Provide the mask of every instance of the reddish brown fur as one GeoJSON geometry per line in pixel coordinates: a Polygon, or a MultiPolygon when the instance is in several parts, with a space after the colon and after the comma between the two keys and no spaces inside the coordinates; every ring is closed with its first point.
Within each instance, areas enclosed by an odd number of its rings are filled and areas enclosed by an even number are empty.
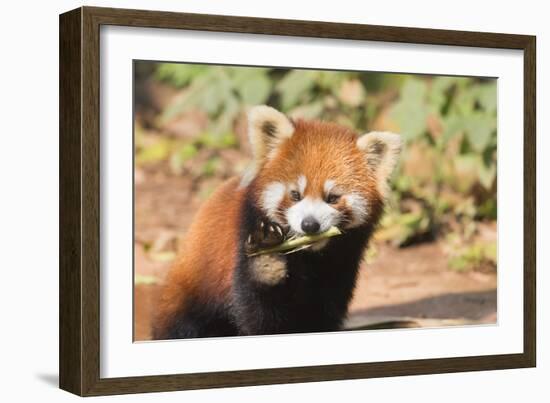
{"type": "Polygon", "coordinates": [[[156,338],[162,338],[164,332],[177,315],[185,311],[185,301],[192,296],[198,300],[214,299],[223,300],[230,291],[232,278],[232,270],[236,262],[240,212],[244,191],[238,188],[239,178],[231,178],[223,184],[217,190],[200,208],[190,228],[182,242],[182,246],[176,261],[167,275],[159,303],[156,325],[157,333],[156,338]]]}

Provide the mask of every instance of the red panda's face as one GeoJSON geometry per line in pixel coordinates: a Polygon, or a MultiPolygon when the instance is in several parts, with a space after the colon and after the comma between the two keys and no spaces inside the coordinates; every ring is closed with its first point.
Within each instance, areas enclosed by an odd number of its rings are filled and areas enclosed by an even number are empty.
{"type": "Polygon", "coordinates": [[[362,152],[356,147],[356,135],[337,126],[325,124],[298,122],[293,136],[281,143],[259,171],[257,177],[259,193],[258,198],[259,204],[270,218],[298,234],[323,232],[334,226],[344,229],[360,226],[366,222],[371,208],[378,208],[381,196],[377,190],[375,177],[369,168],[362,152]]]}
{"type": "Polygon", "coordinates": [[[371,133],[360,138],[350,130],[336,124],[300,121],[293,123],[280,113],[269,107],[255,107],[250,114],[250,138],[254,151],[256,163],[256,175],[254,181],[254,190],[257,202],[269,218],[296,234],[311,234],[325,231],[334,226],[343,230],[363,225],[379,213],[386,188],[386,180],[394,165],[399,147],[399,136],[387,133],[371,133]]]}

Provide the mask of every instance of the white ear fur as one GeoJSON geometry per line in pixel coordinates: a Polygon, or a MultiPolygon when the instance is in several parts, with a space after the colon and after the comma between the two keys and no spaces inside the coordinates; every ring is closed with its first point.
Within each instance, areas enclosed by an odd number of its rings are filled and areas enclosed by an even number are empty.
{"type": "Polygon", "coordinates": [[[283,140],[289,138],[293,135],[295,129],[291,121],[285,115],[273,108],[265,105],[252,107],[248,113],[248,134],[256,164],[259,164],[267,158],[272,150],[283,140]]]}
{"type": "Polygon", "coordinates": [[[382,196],[386,196],[388,192],[388,187],[387,182],[395,167],[401,150],[402,143],[400,135],[388,132],[370,132],[361,136],[357,141],[357,147],[364,152],[369,167],[374,171],[378,181],[378,189],[382,196]]]}

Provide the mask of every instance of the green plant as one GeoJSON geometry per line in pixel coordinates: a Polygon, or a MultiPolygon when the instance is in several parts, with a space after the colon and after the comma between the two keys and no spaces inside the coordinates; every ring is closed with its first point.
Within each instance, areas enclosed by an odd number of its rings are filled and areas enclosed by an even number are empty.
{"type": "Polygon", "coordinates": [[[391,107],[391,114],[403,137],[408,144],[422,142],[426,142],[435,148],[440,158],[436,166],[442,167],[450,160],[453,164],[450,173],[442,170],[435,173],[438,181],[446,180],[445,175],[457,175],[458,171],[471,168],[477,171],[477,181],[486,189],[491,189],[496,178],[496,107],[496,81],[472,78],[452,77],[437,77],[430,79],[423,79],[412,76],[401,87],[399,100],[391,107]]]}
{"type": "Polygon", "coordinates": [[[156,76],[159,80],[167,82],[178,88],[186,87],[183,93],[175,102],[162,112],[159,118],[159,123],[163,124],[184,112],[194,109],[206,110],[210,118],[210,132],[216,135],[226,135],[232,131],[232,126],[235,119],[245,105],[252,105],[265,103],[272,89],[273,84],[269,77],[270,69],[264,68],[234,67],[209,66],[186,64],[160,63],[156,72],[156,76]]]}

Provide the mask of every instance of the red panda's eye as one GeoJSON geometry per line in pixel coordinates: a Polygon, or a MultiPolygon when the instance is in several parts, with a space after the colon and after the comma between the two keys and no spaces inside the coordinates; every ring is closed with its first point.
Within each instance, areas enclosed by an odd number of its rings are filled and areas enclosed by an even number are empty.
{"type": "Polygon", "coordinates": [[[290,193],[290,196],[291,200],[295,201],[299,201],[301,200],[301,196],[299,192],[294,190],[293,189],[290,193]]]}
{"type": "Polygon", "coordinates": [[[326,199],[327,203],[332,204],[334,204],[338,202],[341,196],[333,194],[329,194],[326,199]]]}

